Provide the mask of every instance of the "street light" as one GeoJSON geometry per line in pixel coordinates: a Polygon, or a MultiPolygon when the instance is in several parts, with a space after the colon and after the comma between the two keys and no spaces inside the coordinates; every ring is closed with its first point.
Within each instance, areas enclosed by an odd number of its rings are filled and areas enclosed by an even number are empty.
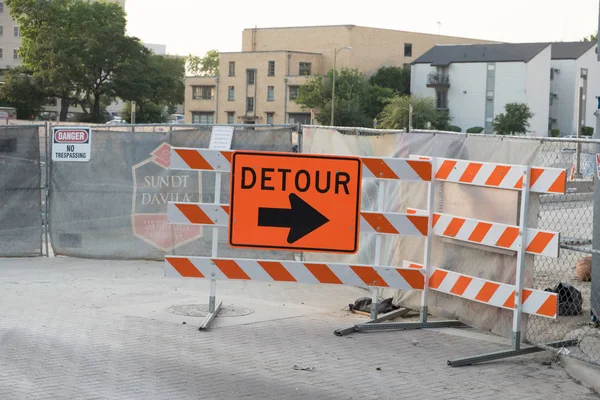
{"type": "Polygon", "coordinates": [[[350,46],[345,46],[345,47],[338,49],[334,49],[334,54],[333,75],[332,97],[331,112],[331,126],[334,126],[334,120],[335,100],[335,94],[336,72],[336,67],[337,53],[345,49],[350,50],[353,48],[350,46]]]}

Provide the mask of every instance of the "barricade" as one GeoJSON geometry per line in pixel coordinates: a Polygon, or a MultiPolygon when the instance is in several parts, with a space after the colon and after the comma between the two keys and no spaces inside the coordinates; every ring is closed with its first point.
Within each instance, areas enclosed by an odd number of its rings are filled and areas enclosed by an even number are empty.
{"type": "MultiPolygon", "coordinates": [[[[560,237],[558,232],[527,228],[529,193],[566,193],[566,170],[555,168],[538,168],[416,156],[407,159],[360,157],[363,179],[398,180],[428,182],[427,210],[408,209],[406,214],[399,213],[360,211],[359,216],[361,233],[381,234],[425,237],[423,264],[405,261],[401,267],[379,266],[380,243],[377,243],[374,265],[358,265],[293,261],[219,258],[214,244],[211,257],[189,257],[167,256],[165,260],[166,276],[211,279],[210,305],[215,305],[216,280],[233,280],[348,285],[361,285],[408,290],[422,290],[420,321],[404,323],[380,323],[394,317],[394,313],[348,328],[335,331],[338,336],[360,331],[457,327],[464,326],[460,321],[428,321],[428,292],[432,290],[497,307],[513,310],[512,337],[512,349],[447,362],[451,366],[461,366],[541,351],[541,347],[521,347],[521,313],[556,319],[558,304],[557,293],[524,288],[525,254],[558,258],[560,237]],[[433,212],[436,181],[516,191],[520,192],[518,225],[509,225],[433,212]],[[514,251],[517,255],[515,284],[507,284],[470,276],[431,265],[432,235],[449,238],[462,242],[514,251]]],[[[168,223],[174,224],[208,225],[216,228],[231,227],[232,216],[229,204],[184,203],[172,202],[168,206],[168,223]]],[[[231,173],[234,154],[245,153],[185,148],[171,148],[171,168],[231,173]]],[[[220,302],[199,328],[206,329],[218,313],[220,302]]],[[[550,347],[571,346],[573,340],[545,344],[550,347]]]]}
{"type": "MultiPolygon", "coordinates": [[[[166,276],[206,278],[211,280],[211,289],[209,301],[209,314],[200,326],[201,330],[207,328],[218,313],[221,303],[216,303],[216,280],[253,280],[326,284],[365,285],[375,288],[379,287],[412,290],[422,290],[425,286],[425,270],[412,268],[380,266],[378,250],[374,266],[337,264],[310,263],[287,261],[269,261],[242,259],[224,259],[218,257],[217,249],[213,242],[211,257],[183,257],[167,256],[165,266],[166,276]]],[[[364,233],[428,237],[429,233],[429,216],[363,211],[358,215],[360,231],[364,233]]],[[[384,180],[399,180],[431,183],[431,161],[388,158],[367,158],[360,158],[362,165],[362,178],[384,180]]],[[[204,225],[220,228],[229,226],[230,208],[228,204],[187,203],[169,202],[168,207],[168,224],[204,225]]],[[[233,152],[190,148],[171,148],[170,169],[212,171],[217,174],[231,172],[233,152]]],[[[429,258],[430,248],[425,249],[425,258],[429,258]]]]}

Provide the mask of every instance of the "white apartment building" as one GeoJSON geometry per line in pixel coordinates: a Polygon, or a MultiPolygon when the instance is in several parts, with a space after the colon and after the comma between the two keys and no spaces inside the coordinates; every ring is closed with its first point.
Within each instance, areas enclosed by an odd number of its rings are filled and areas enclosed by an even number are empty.
{"type": "Polygon", "coordinates": [[[577,117],[581,111],[581,126],[596,127],[596,118],[594,114],[597,108],[596,96],[600,96],[600,64],[597,59],[597,44],[593,42],[558,42],[552,44],[550,108],[550,118],[549,125],[550,129],[559,129],[561,136],[575,135],[577,131],[577,117]]]}
{"type": "Polygon", "coordinates": [[[543,136],[548,135],[550,109],[549,105],[551,68],[551,43],[520,43],[510,44],[437,45],[413,62],[411,66],[411,92],[414,96],[435,98],[438,109],[449,109],[451,124],[460,127],[464,133],[468,128],[478,126],[484,127],[486,133],[493,133],[492,122],[497,115],[504,112],[505,104],[514,102],[526,103],[534,115],[530,121],[530,135],[543,136]]]}

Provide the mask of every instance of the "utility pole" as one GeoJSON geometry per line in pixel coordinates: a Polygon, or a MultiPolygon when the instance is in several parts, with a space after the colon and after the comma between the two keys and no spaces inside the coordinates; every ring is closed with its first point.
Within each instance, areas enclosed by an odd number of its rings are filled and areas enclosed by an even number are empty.
{"type": "MultiPolygon", "coordinates": [[[[600,248],[600,177],[598,171],[598,154],[600,154],[600,145],[594,144],[596,169],[594,167],[593,218],[592,251],[598,251],[600,248]]],[[[592,322],[597,322],[600,315],[600,254],[592,253],[591,304],[591,318],[592,322]]],[[[595,113],[596,119],[596,126],[593,135],[593,139],[600,139],[600,99],[597,99],[597,108],[595,113]]],[[[600,1],[598,1],[599,9],[598,26],[600,32],[600,1]]],[[[600,63],[600,52],[597,51],[597,59],[600,63]]],[[[598,68],[594,68],[591,73],[597,73],[598,68]]],[[[593,93],[596,98],[600,95],[600,93],[593,93]]]]}
{"type": "Polygon", "coordinates": [[[341,51],[346,49],[351,51],[352,47],[351,46],[347,46],[339,49],[334,49],[334,59],[333,68],[332,91],[331,112],[331,121],[330,126],[334,126],[335,101],[335,97],[336,77],[336,68],[337,54],[341,51]]]}

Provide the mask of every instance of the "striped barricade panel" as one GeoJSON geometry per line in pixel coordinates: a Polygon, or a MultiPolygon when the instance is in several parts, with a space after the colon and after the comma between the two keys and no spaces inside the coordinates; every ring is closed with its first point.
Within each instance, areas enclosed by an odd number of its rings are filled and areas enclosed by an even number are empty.
{"type": "MultiPolygon", "coordinates": [[[[515,286],[474,277],[438,268],[434,268],[429,281],[429,286],[432,290],[502,308],[513,310],[515,303],[515,286]]],[[[558,299],[556,293],[530,289],[523,289],[522,311],[532,315],[556,319],[557,315],[558,299]]],[[[417,270],[424,267],[419,264],[404,261],[403,266],[417,270]]]]}
{"type": "Polygon", "coordinates": [[[211,225],[223,227],[228,226],[229,212],[229,205],[224,205],[205,203],[178,203],[170,202],[168,205],[168,224],[183,224],[188,225],[192,224],[197,225],[211,225]]]}
{"type": "MultiPolygon", "coordinates": [[[[523,175],[525,171],[525,166],[500,164],[462,160],[438,158],[434,175],[436,180],[494,188],[518,190],[522,189],[523,175]]],[[[566,190],[566,170],[558,168],[549,168],[531,167],[530,188],[532,192],[554,194],[564,194],[566,190]]],[[[411,154],[410,159],[417,160],[429,158],[411,154]]]]}
{"type": "Polygon", "coordinates": [[[422,290],[424,286],[424,270],[415,268],[377,267],[361,265],[330,263],[313,263],[289,261],[214,258],[206,257],[185,257],[165,256],[165,274],[169,277],[202,278],[221,280],[261,281],[268,282],[294,282],[308,284],[327,284],[380,287],[408,290],[422,290]]]}
{"type": "Polygon", "coordinates": [[[170,169],[183,170],[201,170],[221,172],[229,172],[231,168],[232,151],[222,151],[205,149],[191,148],[178,148],[172,147],[170,155],[170,169]]]}
{"type": "MultiPolygon", "coordinates": [[[[467,242],[515,251],[519,250],[519,227],[505,224],[484,221],[468,218],[456,217],[448,214],[434,213],[433,218],[433,233],[437,236],[447,237],[467,242]]],[[[532,254],[558,258],[560,247],[560,233],[556,232],[527,228],[527,241],[526,252],[532,254]]],[[[422,215],[424,210],[408,209],[406,214],[413,215],[422,215]]]]}
{"type": "MultiPolygon", "coordinates": [[[[413,236],[426,236],[428,229],[428,217],[424,216],[418,216],[394,213],[361,212],[361,223],[360,228],[362,233],[372,233],[413,236]]],[[[224,227],[228,225],[229,211],[229,205],[221,205],[201,203],[186,203],[170,202],[168,205],[168,223],[172,224],[199,225],[212,225],[224,227]]]]}
{"type": "Polygon", "coordinates": [[[361,157],[363,167],[362,174],[363,178],[371,178],[397,180],[420,181],[431,181],[432,173],[431,161],[427,160],[415,160],[396,158],[383,158],[361,157]]]}

